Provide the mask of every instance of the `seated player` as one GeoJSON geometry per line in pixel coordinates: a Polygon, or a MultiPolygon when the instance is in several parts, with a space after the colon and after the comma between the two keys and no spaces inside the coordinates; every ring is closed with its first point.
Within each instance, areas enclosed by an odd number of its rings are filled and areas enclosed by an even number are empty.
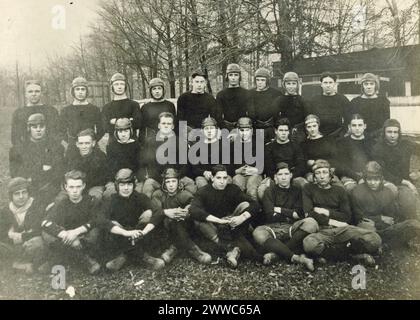
{"type": "Polygon", "coordinates": [[[315,257],[338,260],[344,260],[351,258],[356,261],[364,263],[368,265],[373,265],[375,261],[372,255],[378,252],[381,245],[381,238],[376,232],[349,225],[352,219],[352,215],[349,202],[346,191],[342,188],[331,184],[332,176],[330,164],[325,160],[316,160],[312,168],[314,175],[314,183],[309,183],[304,186],[303,191],[303,209],[306,215],[313,218],[317,221],[320,228],[319,232],[308,235],[303,241],[303,246],[306,253],[315,257]]]}
{"type": "Polygon", "coordinates": [[[100,225],[107,231],[105,244],[105,249],[113,258],[106,263],[106,268],[110,271],[116,271],[122,268],[126,263],[128,258],[140,258],[148,265],[157,270],[162,268],[166,265],[163,259],[153,257],[146,252],[154,242],[153,231],[157,225],[161,223],[163,216],[161,210],[158,206],[153,206],[152,202],[146,195],[139,193],[135,190],[136,179],[134,173],[129,169],[124,168],[118,171],[115,178],[116,189],[118,193],[111,196],[110,200],[106,203],[101,220],[100,225]]]}
{"type": "MultiPolygon", "coordinates": [[[[194,179],[198,189],[199,189],[207,185],[212,180],[211,170],[214,165],[223,163],[223,155],[224,147],[222,141],[219,136],[219,128],[215,119],[210,117],[208,117],[202,120],[202,131],[204,138],[203,142],[200,140],[191,146],[191,150],[196,148],[198,146],[200,147],[196,153],[198,159],[197,163],[192,161],[190,156],[189,160],[191,167],[191,174],[194,179]]],[[[232,166],[227,166],[228,174],[228,183],[232,183],[231,172],[232,166]]],[[[230,153],[228,161],[230,162],[230,153]]]]}
{"type": "Polygon", "coordinates": [[[420,155],[420,145],[402,137],[402,132],[400,123],[394,119],[389,119],[384,122],[382,134],[378,141],[374,146],[372,150],[372,159],[376,161],[382,166],[385,180],[394,184],[394,188],[391,184],[386,184],[387,187],[391,188],[398,197],[398,202],[400,205],[400,213],[407,219],[411,219],[416,218],[416,205],[418,194],[417,190],[410,178],[410,162],[413,155],[420,155]]]}
{"type": "MultiPolygon", "coordinates": [[[[186,158],[184,164],[181,163],[182,152],[180,146],[180,138],[175,134],[174,127],[174,123],[175,119],[173,113],[164,112],[159,115],[158,131],[156,135],[148,137],[141,149],[140,154],[140,169],[137,175],[143,188],[136,187],[150,198],[155,190],[161,189],[160,183],[162,174],[167,167],[175,167],[180,174],[180,180],[188,192],[195,193],[197,189],[192,179],[188,177],[189,169],[186,158]]],[[[188,144],[186,144],[186,152],[188,149],[188,144]]]]}
{"type": "Polygon", "coordinates": [[[384,178],[381,166],[375,160],[367,163],[364,169],[363,183],[356,186],[351,193],[350,197],[356,225],[360,227],[376,231],[381,237],[384,242],[392,246],[400,246],[406,244],[413,238],[420,239],[420,222],[416,219],[407,219],[400,211],[400,205],[397,201],[397,198],[390,189],[384,186],[384,178]]]}
{"type": "Polygon", "coordinates": [[[302,188],[307,181],[302,177],[306,172],[306,168],[304,156],[301,147],[295,142],[289,140],[291,127],[289,120],[286,118],[282,118],[277,120],[274,129],[275,139],[265,145],[264,154],[264,170],[266,177],[261,184],[258,190],[259,199],[262,199],[265,189],[272,183],[272,179],[276,171],[276,164],[283,162],[287,163],[290,170],[293,175],[293,185],[302,188]]]}
{"type": "Polygon", "coordinates": [[[41,223],[44,213],[44,209],[37,200],[30,196],[30,183],[25,179],[21,177],[17,177],[10,180],[7,187],[10,202],[0,210],[0,257],[3,262],[9,257],[13,259],[13,268],[30,273],[42,263],[45,256],[45,247],[41,235],[41,223]]]}
{"type": "Polygon", "coordinates": [[[27,124],[27,140],[12,147],[10,151],[10,173],[12,177],[23,177],[30,180],[34,191],[34,195],[39,201],[43,201],[47,203],[53,200],[59,189],[64,155],[64,148],[56,139],[52,139],[48,132],[49,128],[46,127],[46,123],[45,116],[40,113],[36,113],[29,116],[27,124]]]}
{"type": "Polygon", "coordinates": [[[235,174],[232,181],[235,184],[244,192],[245,192],[255,200],[257,200],[257,190],[262,180],[262,176],[259,172],[259,170],[256,166],[256,157],[261,156],[262,155],[257,155],[257,143],[263,144],[265,141],[258,141],[253,133],[253,129],[252,120],[247,117],[240,117],[237,122],[237,127],[239,134],[231,144],[231,150],[232,154],[231,159],[231,164],[235,174]],[[254,160],[254,163],[251,163],[250,160],[254,160]]]}
{"type": "Polygon", "coordinates": [[[228,264],[233,268],[237,267],[239,258],[241,254],[255,260],[262,262],[263,258],[262,255],[258,254],[246,237],[252,218],[255,218],[260,208],[257,202],[240,190],[239,187],[233,184],[228,184],[228,175],[226,167],[222,165],[217,165],[212,168],[212,184],[208,184],[197,191],[192,202],[189,210],[193,219],[196,220],[196,227],[202,235],[216,245],[226,256],[228,264]]]}
{"type": "Polygon", "coordinates": [[[66,171],[77,170],[84,172],[86,177],[85,180],[87,193],[99,200],[102,198],[106,183],[108,180],[109,172],[107,169],[107,162],[105,153],[101,151],[97,145],[94,131],[91,129],[87,129],[78,133],[76,145],[77,149],[73,152],[69,152],[66,156],[65,161],[66,171]]]}
{"type": "Polygon", "coordinates": [[[262,248],[267,254],[264,255],[264,264],[271,264],[275,258],[279,256],[290,262],[302,264],[310,271],[314,271],[313,260],[308,258],[304,255],[295,254],[302,251],[302,242],[305,237],[310,234],[318,231],[318,223],[312,218],[304,218],[302,206],[302,195],[300,189],[291,185],[293,174],[286,163],[280,162],[277,166],[277,170],[274,176],[275,183],[266,189],[262,201],[264,219],[261,221],[262,225],[257,227],[253,232],[254,239],[262,248]]]}
{"type": "Polygon", "coordinates": [[[67,194],[67,197],[56,203],[48,210],[45,218],[42,222],[43,234],[43,238],[49,249],[49,256],[47,262],[40,267],[40,272],[51,272],[51,267],[56,264],[60,264],[67,259],[73,259],[84,264],[87,268],[90,274],[95,274],[100,271],[101,267],[94,257],[98,252],[99,229],[97,227],[97,219],[101,209],[100,205],[92,196],[82,193],[86,187],[86,177],[84,173],[76,170],[68,171],[64,176],[64,188],[67,194]]]}
{"type": "Polygon", "coordinates": [[[166,264],[170,263],[179,252],[186,252],[200,263],[207,264],[211,262],[212,258],[209,254],[201,250],[193,241],[191,237],[194,227],[193,221],[190,217],[189,208],[194,195],[183,189],[183,185],[180,183],[178,170],[168,167],[163,174],[162,189],[154,192],[152,196],[152,200],[157,202],[161,207],[165,216],[164,224],[169,232],[169,241],[172,243],[166,251],[161,256],[166,264]]]}
{"type": "MultiPolygon", "coordinates": [[[[140,143],[134,138],[134,134],[131,122],[128,118],[121,118],[116,120],[114,133],[115,139],[108,144],[107,151],[107,167],[109,172],[108,177],[115,177],[115,175],[120,169],[125,168],[131,169],[135,174],[139,169],[140,143]]],[[[111,181],[106,184],[106,189],[104,192],[104,198],[109,198],[112,194],[116,193],[115,185],[114,181],[111,181]]]]}

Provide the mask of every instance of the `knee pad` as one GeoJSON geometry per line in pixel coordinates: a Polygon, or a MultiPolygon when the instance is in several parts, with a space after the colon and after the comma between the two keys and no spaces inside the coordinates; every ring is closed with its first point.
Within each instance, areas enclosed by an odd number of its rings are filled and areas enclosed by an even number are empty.
{"type": "Polygon", "coordinates": [[[261,226],[255,229],[252,234],[253,236],[253,238],[258,245],[262,246],[265,242],[265,241],[271,237],[272,237],[270,233],[267,231],[265,227],[261,226]]]}
{"type": "Polygon", "coordinates": [[[304,250],[306,253],[318,256],[321,255],[325,248],[325,244],[316,237],[310,235],[306,237],[305,237],[303,241],[303,246],[304,250]]]}

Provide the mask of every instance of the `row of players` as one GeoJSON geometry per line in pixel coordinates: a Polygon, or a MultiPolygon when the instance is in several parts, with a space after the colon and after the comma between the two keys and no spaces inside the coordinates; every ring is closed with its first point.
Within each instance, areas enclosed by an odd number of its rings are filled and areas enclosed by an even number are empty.
{"type": "Polygon", "coordinates": [[[194,195],[183,188],[178,171],[169,167],[163,172],[162,189],[154,192],[151,199],[145,195],[136,191],[136,177],[130,169],[124,168],[117,172],[114,183],[117,192],[107,200],[99,201],[85,192],[86,185],[85,174],[77,170],[68,171],[64,176],[65,197],[46,210],[39,199],[32,197],[30,183],[22,177],[13,178],[8,185],[10,203],[0,210],[0,252],[3,263],[8,255],[12,257],[13,267],[31,273],[35,268],[40,272],[51,272],[52,266],[66,264],[72,258],[86,267],[90,274],[97,274],[103,267],[110,271],[120,270],[130,257],[136,264],[140,259],[155,270],[160,269],[171,262],[178,253],[190,255],[200,263],[209,264],[215,259],[208,252],[204,252],[196,243],[201,238],[214,246],[209,249],[215,255],[224,255],[229,266],[236,269],[240,256],[268,265],[280,258],[291,263],[302,264],[307,270],[314,271],[314,260],[325,263],[325,259],[337,260],[350,259],[366,265],[376,264],[373,255],[380,254],[383,242],[393,248],[399,248],[420,235],[420,222],[415,219],[408,219],[401,213],[399,204],[392,191],[384,186],[384,179],[381,166],[375,161],[368,162],[363,173],[364,182],[356,186],[348,196],[342,187],[332,184],[333,174],[330,164],[325,160],[317,159],[312,166],[313,182],[307,184],[301,189],[292,185],[293,174],[285,162],[277,163],[274,175],[274,182],[265,191],[260,204],[233,184],[228,184],[228,172],[224,165],[215,165],[212,169],[211,183],[198,190],[194,195]],[[159,245],[167,248],[160,256],[157,250],[159,245]]]}
{"type": "Polygon", "coordinates": [[[258,140],[250,118],[244,116],[238,120],[236,134],[231,134],[223,139],[215,119],[208,117],[202,121],[202,139],[189,146],[182,136],[176,135],[174,129],[174,115],[164,112],[159,115],[158,132],[156,136],[149,137],[142,143],[135,139],[131,121],[126,118],[117,119],[115,125],[114,138],[108,145],[106,154],[99,148],[93,130],[89,128],[78,133],[75,144],[69,146],[64,157],[64,147],[54,139],[50,139],[44,115],[39,113],[29,116],[25,141],[10,149],[10,172],[12,177],[22,177],[30,179],[39,197],[53,203],[62,182],[63,174],[71,170],[80,170],[86,174],[86,181],[88,193],[99,199],[103,197],[108,198],[116,191],[112,179],[120,168],[128,168],[134,171],[139,182],[137,190],[151,197],[153,192],[160,188],[161,174],[168,165],[169,157],[173,160],[170,164],[179,171],[182,182],[187,190],[194,194],[196,190],[208,184],[211,179],[211,167],[215,164],[226,164],[230,180],[255,200],[261,200],[265,189],[270,183],[275,171],[275,165],[280,162],[286,162],[294,176],[293,183],[301,188],[307,183],[313,181],[312,166],[316,159],[326,159],[334,169],[334,184],[344,187],[349,193],[362,179],[362,171],[368,160],[375,160],[384,168],[385,184],[398,198],[405,216],[413,218],[416,214],[416,204],[417,190],[412,181],[413,176],[410,172],[410,163],[412,155],[420,155],[420,148],[417,144],[402,137],[400,123],[394,119],[387,119],[383,126],[382,133],[377,141],[365,136],[366,124],[364,119],[358,114],[353,115],[348,126],[349,135],[338,139],[323,135],[319,129],[321,125],[320,119],[315,115],[308,115],[304,120],[307,137],[300,144],[290,138],[291,124],[287,118],[279,118],[273,128],[276,137],[265,145],[262,139],[258,140]],[[199,162],[192,162],[191,154],[197,155],[199,162]],[[164,152],[159,151],[166,145],[173,146],[164,152]],[[183,153],[181,143],[185,146],[183,153]]]}
{"type": "Polygon", "coordinates": [[[379,94],[380,81],[378,76],[368,73],[361,78],[361,95],[350,102],[345,96],[337,92],[337,76],[330,72],[323,73],[320,78],[322,93],[307,101],[300,96],[301,86],[299,76],[293,72],[286,72],[282,82],[282,91],[269,86],[271,77],[269,71],[263,68],[258,69],[255,74],[256,89],[247,90],[240,86],[241,78],[241,70],[238,64],[229,64],[226,71],[226,79],[228,86],[217,94],[216,98],[206,92],[207,82],[205,75],[199,72],[192,73],[191,90],[182,94],[177,101],[177,108],[169,101],[165,99],[165,84],[160,78],[150,79],[149,86],[151,101],[140,107],[138,103],[128,98],[127,93],[128,83],[124,75],[117,73],[110,78],[112,101],[103,106],[102,110],[88,102],[88,82],[82,77],[75,78],[72,83],[71,93],[74,98],[73,103],[63,108],[59,115],[56,109],[42,103],[42,89],[39,81],[28,81],[26,85],[27,105],[17,109],[13,116],[11,138],[12,144],[16,145],[25,140],[26,124],[30,115],[34,113],[43,113],[52,136],[58,140],[73,144],[79,132],[89,128],[94,129],[98,142],[106,133],[112,141],[116,120],[120,118],[130,118],[136,136],[142,142],[145,138],[156,135],[159,116],[162,112],[172,113],[176,118],[176,124],[180,121],[186,121],[189,127],[195,129],[200,128],[202,120],[209,115],[215,119],[220,128],[234,129],[237,125],[238,119],[246,116],[252,118],[254,129],[264,129],[267,142],[274,137],[273,126],[278,118],[288,118],[295,137],[300,143],[304,138],[304,120],[307,115],[314,114],[320,118],[322,125],[321,130],[324,135],[337,137],[346,133],[351,114],[361,114],[367,125],[366,135],[376,137],[386,119],[390,119],[390,101],[383,95],[379,94]]]}

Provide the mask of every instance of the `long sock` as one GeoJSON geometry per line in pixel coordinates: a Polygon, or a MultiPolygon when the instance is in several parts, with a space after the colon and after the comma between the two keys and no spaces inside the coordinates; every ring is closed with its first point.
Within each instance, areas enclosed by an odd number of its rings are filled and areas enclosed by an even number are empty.
{"type": "Polygon", "coordinates": [[[235,244],[240,248],[241,252],[241,256],[245,257],[251,260],[256,260],[254,261],[262,262],[263,260],[263,255],[257,252],[257,251],[247,239],[243,236],[241,236],[235,240],[235,244]]]}
{"type": "Polygon", "coordinates": [[[304,252],[303,251],[302,244],[303,240],[309,233],[305,231],[298,229],[300,230],[295,231],[292,236],[290,240],[286,242],[286,246],[292,251],[298,253],[304,252]]]}
{"type": "Polygon", "coordinates": [[[264,242],[263,247],[265,251],[269,252],[273,252],[277,254],[285,259],[289,262],[290,262],[292,257],[294,254],[284,243],[277,239],[271,238],[269,238],[264,242]]]}

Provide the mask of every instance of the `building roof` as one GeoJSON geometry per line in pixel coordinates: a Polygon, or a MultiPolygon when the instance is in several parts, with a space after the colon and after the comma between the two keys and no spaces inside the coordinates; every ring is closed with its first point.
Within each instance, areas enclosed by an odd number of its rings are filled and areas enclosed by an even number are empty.
{"type": "MultiPolygon", "coordinates": [[[[420,65],[420,45],[411,45],[407,46],[386,48],[374,48],[369,50],[356,52],[319,57],[307,58],[295,61],[293,70],[300,75],[318,75],[325,71],[340,72],[357,72],[363,73],[367,71],[371,72],[407,68],[407,63],[411,67],[407,69],[415,73],[417,69],[413,66],[420,65]]],[[[277,68],[273,66],[275,71],[277,68]]],[[[273,64],[278,64],[278,61],[273,64]]]]}

